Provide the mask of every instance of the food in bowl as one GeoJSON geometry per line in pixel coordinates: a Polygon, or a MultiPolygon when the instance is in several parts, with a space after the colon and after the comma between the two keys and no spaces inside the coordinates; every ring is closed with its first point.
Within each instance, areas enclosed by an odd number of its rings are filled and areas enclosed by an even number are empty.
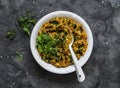
{"type": "Polygon", "coordinates": [[[72,37],[70,33],[70,29],[71,30],[74,36],[74,42],[72,46],[73,49],[75,53],[78,60],[84,55],[87,49],[88,44],[87,40],[87,36],[85,31],[82,25],[83,24],[81,24],[69,17],[56,17],[54,18],[53,18],[47,22],[46,21],[40,29],[39,29],[37,38],[36,39],[36,47],[40,55],[42,60],[55,66],[60,68],[62,67],[66,67],[73,64],[72,58],[68,47],[72,39],[72,37]]]}

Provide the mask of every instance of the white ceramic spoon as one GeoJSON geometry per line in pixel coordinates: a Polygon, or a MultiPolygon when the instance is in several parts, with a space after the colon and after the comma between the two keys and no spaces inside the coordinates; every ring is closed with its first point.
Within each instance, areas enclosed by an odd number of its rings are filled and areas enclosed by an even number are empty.
{"type": "Polygon", "coordinates": [[[81,67],[78,62],[78,60],[72,48],[72,45],[74,41],[74,37],[71,31],[72,39],[72,41],[69,45],[69,49],[72,56],[72,57],[76,71],[77,77],[79,82],[83,82],[85,80],[85,76],[83,71],[81,67]]]}

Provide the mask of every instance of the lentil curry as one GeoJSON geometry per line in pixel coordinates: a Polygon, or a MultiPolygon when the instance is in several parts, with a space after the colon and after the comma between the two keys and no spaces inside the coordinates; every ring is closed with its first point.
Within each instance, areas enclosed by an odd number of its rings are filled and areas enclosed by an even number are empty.
{"type": "Polygon", "coordinates": [[[86,33],[83,28],[81,24],[72,19],[68,17],[56,17],[45,23],[43,25],[39,30],[37,39],[36,40],[36,47],[41,57],[44,61],[53,65],[56,67],[66,67],[73,64],[72,58],[69,49],[69,44],[71,43],[72,39],[72,37],[70,33],[70,29],[72,31],[74,38],[74,42],[72,46],[73,49],[79,61],[80,57],[84,55],[86,51],[88,43],[87,41],[87,37],[86,33]]]}

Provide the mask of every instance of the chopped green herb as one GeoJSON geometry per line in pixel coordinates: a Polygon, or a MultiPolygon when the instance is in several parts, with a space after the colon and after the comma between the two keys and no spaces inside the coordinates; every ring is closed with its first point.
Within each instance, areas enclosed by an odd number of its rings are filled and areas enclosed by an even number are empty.
{"type": "Polygon", "coordinates": [[[6,35],[6,37],[10,39],[11,40],[15,39],[15,31],[13,30],[9,31],[8,31],[6,35]]]}
{"type": "Polygon", "coordinates": [[[17,51],[16,50],[17,59],[21,61],[23,60],[23,56],[21,52],[17,51]]]}
{"type": "Polygon", "coordinates": [[[57,41],[52,39],[51,37],[46,34],[42,34],[38,35],[38,36],[36,40],[37,42],[36,46],[39,51],[39,52],[47,54],[49,53],[53,55],[57,54],[57,50],[55,46],[57,43],[57,41]]]}
{"type": "Polygon", "coordinates": [[[72,24],[72,27],[75,29],[77,27],[76,24],[72,24]]]}
{"type": "Polygon", "coordinates": [[[78,46],[78,49],[77,53],[78,53],[82,56],[83,55],[82,51],[84,47],[84,44],[82,44],[78,46]]]}
{"type": "Polygon", "coordinates": [[[55,20],[51,20],[53,21],[50,21],[50,23],[55,24],[59,24],[59,22],[55,20]]]}
{"type": "Polygon", "coordinates": [[[35,25],[35,21],[32,16],[29,15],[31,14],[26,13],[28,14],[26,14],[22,16],[18,17],[18,19],[17,19],[20,27],[22,30],[24,32],[28,35],[30,36],[30,28],[34,23],[35,25]]]}

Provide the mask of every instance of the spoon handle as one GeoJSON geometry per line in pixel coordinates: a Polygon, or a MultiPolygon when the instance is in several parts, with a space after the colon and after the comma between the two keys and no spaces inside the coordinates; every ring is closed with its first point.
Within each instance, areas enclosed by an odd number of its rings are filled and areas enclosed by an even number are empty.
{"type": "Polygon", "coordinates": [[[85,80],[85,76],[83,71],[81,67],[78,62],[77,58],[71,46],[69,46],[70,51],[74,62],[74,67],[75,65],[77,77],[79,82],[83,82],[85,80]]]}
{"type": "MultiPolygon", "coordinates": [[[[79,82],[83,82],[85,80],[85,76],[83,71],[81,67],[80,67],[77,69],[76,70],[77,77],[79,82]]],[[[77,67],[76,66],[76,68],[77,68],[77,67]]]]}

